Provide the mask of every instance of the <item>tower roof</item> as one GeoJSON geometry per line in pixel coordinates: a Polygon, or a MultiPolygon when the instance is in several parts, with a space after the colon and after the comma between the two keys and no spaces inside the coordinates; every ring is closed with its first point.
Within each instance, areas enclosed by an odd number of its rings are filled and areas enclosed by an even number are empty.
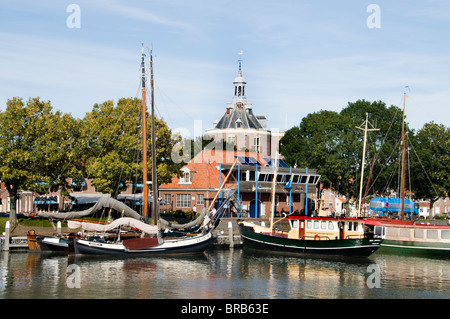
{"type": "Polygon", "coordinates": [[[238,76],[233,80],[234,88],[234,96],[232,102],[227,104],[227,108],[225,113],[222,117],[217,123],[214,128],[216,129],[241,128],[262,129],[263,125],[259,121],[258,119],[253,113],[251,104],[247,103],[245,92],[245,86],[247,83],[245,79],[242,74],[241,64],[241,60],[239,60],[239,65],[238,76]]]}

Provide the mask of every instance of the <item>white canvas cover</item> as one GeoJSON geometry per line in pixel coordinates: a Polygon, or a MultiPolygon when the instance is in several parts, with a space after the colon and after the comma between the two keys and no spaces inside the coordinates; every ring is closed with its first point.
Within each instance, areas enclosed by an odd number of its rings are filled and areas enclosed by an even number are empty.
{"type": "Polygon", "coordinates": [[[136,219],[127,217],[123,217],[115,220],[109,224],[101,224],[86,222],[72,221],[68,221],[68,227],[74,229],[81,227],[84,231],[99,232],[105,232],[109,231],[125,226],[138,229],[146,233],[151,235],[158,234],[158,226],[154,225],[150,225],[142,222],[136,219]]]}

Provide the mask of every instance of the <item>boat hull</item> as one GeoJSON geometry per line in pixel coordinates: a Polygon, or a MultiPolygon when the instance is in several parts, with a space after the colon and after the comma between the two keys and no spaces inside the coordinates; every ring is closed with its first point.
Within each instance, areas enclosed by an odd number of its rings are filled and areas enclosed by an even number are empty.
{"type": "Polygon", "coordinates": [[[384,239],[381,245],[380,252],[392,253],[410,255],[450,257],[450,225],[435,224],[427,222],[417,222],[393,220],[381,218],[382,219],[367,219],[366,224],[375,226],[375,232],[384,239]]]}
{"type": "Polygon", "coordinates": [[[340,255],[359,256],[368,256],[377,251],[381,244],[382,240],[377,238],[370,239],[366,238],[354,239],[330,240],[309,240],[293,239],[268,235],[270,234],[255,233],[251,227],[244,226],[239,224],[242,239],[244,243],[244,247],[251,247],[251,248],[298,254],[340,255]]]}
{"type": "Polygon", "coordinates": [[[182,238],[170,240],[165,240],[162,244],[147,248],[134,250],[130,250],[120,243],[108,243],[78,239],[74,239],[74,253],[78,255],[97,255],[120,256],[127,256],[131,257],[138,256],[164,255],[181,254],[192,254],[204,252],[212,243],[214,238],[210,232],[206,234],[190,238],[182,238]]]}
{"type": "Polygon", "coordinates": [[[68,252],[68,240],[63,238],[55,237],[38,237],[37,239],[41,252],[68,252]]]}
{"type": "Polygon", "coordinates": [[[427,256],[437,256],[450,257],[450,244],[435,243],[423,242],[403,241],[399,240],[384,240],[380,248],[380,252],[402,254],[408,255],[427,256]]]}

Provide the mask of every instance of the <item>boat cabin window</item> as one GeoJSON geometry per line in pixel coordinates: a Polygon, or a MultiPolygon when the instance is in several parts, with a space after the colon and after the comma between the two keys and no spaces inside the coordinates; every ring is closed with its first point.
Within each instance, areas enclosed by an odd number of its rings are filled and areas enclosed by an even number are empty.
{"type": "Polygon", "coordinates": [[[334,230],[334,225],[332,221],[329,221],[328,224],[328,230],[334,230]]]}
{"type": "Polygon", "coordinates": [[[414,237],[417,238],[424,238],[424,230],[422,229],[414,229],[414,237]]]}
{"type": "Polygon", "coordinates": [[[384,228],[381,226],[375,226],[374,235],[379,236],[383,236],[384,234],[384,228]]]}
{"type": "Polygon", "coordinates": [[[348,226],[347,230],[350,231],[357,231],[358,229],[358,224],[360,223],[356,222],[348,222],[348,226]]]}
{"type": "Polygon", "coordinates": [[[299,225],[299,221],[297,220],[292,220],[292,227],[291,225],[292,229],[298,229],[299,225]]]}
{"type": "Polygon", "coordinates": [[[314,229],[319,229],[319,221],[315,220],[314,223],[314,229]]]}
{"type": "Polygon", "coordinates": [[[437,239],[438,237],[438,231],[434,229],[428,229],[427,232],[427,238],[432,239],[437,239]]]}
{"type": "Polygon", "coordinates": [[[450,230],[441,230],[441,239],[450,239],[450,230]]]}
{"type": "Polygon", "coordinates": [[[326,230],[327,228],[327,222],[325,221],[321,221],[321,228],[322,230],[326,230]]]}
{"type": "Polygon", "coordinates": [[[311,220],[307,220],[306,228],[308,229],[312,229],[312,221],[311,220]]]}

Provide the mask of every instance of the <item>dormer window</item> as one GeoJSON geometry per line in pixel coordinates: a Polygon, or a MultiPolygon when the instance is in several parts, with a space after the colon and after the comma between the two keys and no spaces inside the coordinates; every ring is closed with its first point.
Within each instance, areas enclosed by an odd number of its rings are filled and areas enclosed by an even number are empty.
{"type": "Polygon", "coordinates": [[[191,177],[190,170],[186,167],[181,170],[181,176],[179,184],[191,184],[191,177]]]}

